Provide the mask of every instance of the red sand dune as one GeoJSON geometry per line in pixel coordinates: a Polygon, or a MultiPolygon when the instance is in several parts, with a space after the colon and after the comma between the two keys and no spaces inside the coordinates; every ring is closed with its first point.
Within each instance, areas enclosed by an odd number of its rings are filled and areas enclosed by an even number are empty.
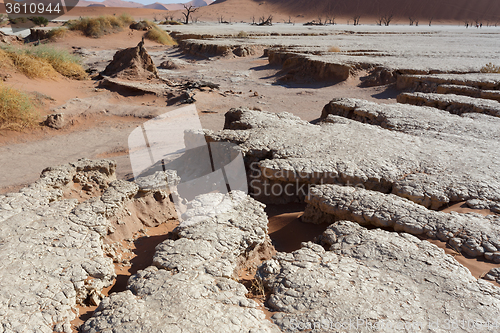
{"type": "Polygon", "coordinates": [[[360,24],[374,24],[378,18],[384,15],[394,15],[394,23],[407,24],[410,16],[420,21],[420,24],[427,24],[431,18],[435,22],[463,22],[467,20],[471,22],[477,20],[483,24],[492,23],[500,23],[500,1],[496,0],[382,0],[375,1],[371,0],[264,0],[218,0],[210,5],[199,9],[198,14],[205,20],[216,20],[221,16],[233,22],[242,20],[248,22],[254,17],[258,20],[260,16],[274,15],[276,22],[289,18],[293,21],[300,22],[307,20],[316,19],[320,16],[324,19],[326,15],[332,14],[341,24],[355,16],[361,16],[360,24]]]}
{"type": "MultiPolygon", "coordinates": [[[[236,22],[240,21],[251,22],[254,17],[257,22],[259,17],[273,15],[275,23],[289,18],[298,23],[332,14],[340,24],[356,16],[360,16],[360,24],[374,24],[378,18],[384,15],[394,15],[393,23],[407,24],[410,16],[419,20],[421,24],[427,24],[431,18],[434,23],[445,22],[463,22],[467,20],[472,23],[476,21],[486,24],[500,24],[500,1],[496,0],[382,0],[375,1],[371,0],[264,0],[218,0],[208,6],[200,7],[196,14],[202,21],[216,21],[222,16],[226,21],[236,22]]],[[[112,3],[118,4],[125,2],[121,0],[106,0],[106,8],[100,7],[104,12],[82,10],[81,7],[72,10],[69,16],[77,16],[86,15],[93,16],[107,14],[110,9],[116,7],[112,3]]],[[[128,8],[128,12],[133,15],[152,16],[152,12],[142,11],[136,12],[137,8],[128,8]]],[[[175,15],[176,20],[182,18],[181,10],[176,10],[175,15]]],[[[114,11],[122,12],[127,10],[123,4],[114,11]]],[[[158,16],[166,11],[159,9],[148,9],[155,10],[158,16]]],[[[170,9],[177,9],[175,4],[164,6],[170,9]]],[[[84,1],[89,4],[93,1],[84,1]]],[[[5,0],[0,0],[1,4],[5,0]]]]}
{"type": "MultiPolygon", "coordinates": [[[[396,17],[405,19],[410,16],[418,18],[422,20],[430,18],[441,20],[463,20],[467,19],[472,20],[476,19],[494,21],[500,21],[500,1],[496,0],[382,0],[375,1],[371,0],[339,0],[335,1],[325,0],[266,0],[265,3],[278,6],[285,12],[296,15],[300,14],[305,15],[324,15],[330,12],[342,17],[348,17],[356,15],[363,17],[372,17],[382,15],[388,15],[392,14],[396,17]]],[[[228,3],[234,0],[219,0],[218,2],[224,2],[228,3]]],[[[265,1],[253,0],[249,0],[260,3],[265,1]]]]}

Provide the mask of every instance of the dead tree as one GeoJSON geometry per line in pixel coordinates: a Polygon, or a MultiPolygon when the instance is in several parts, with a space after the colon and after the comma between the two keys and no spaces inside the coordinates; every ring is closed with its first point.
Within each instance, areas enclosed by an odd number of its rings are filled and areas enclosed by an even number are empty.
{"type": "Polygon", "coordinates": [[[271,15],[270,14],[266,20],[265,16],[260,17],[258,26],[272,26],[272,22],[273,16],[271,15]]]}
{"type": "Polygon", "coordinates": [[[433,17],[430,17],[429,20],[429,26],[431,26],[432,25],[433,17]]]}
{"type": "Polygon", "coordinates": [[[335,25],[335,18],[334,14],[328,14],[325,20],[325,25],[328,24],[335,25]]]}
{"type": "Polygon", "coordinates": [[[357,15],[353,17],[353,25],[359,25],[360,15],[357,15]]]}
{"type": "Polygon", "coordinates": [[[168,21],[173,21],[174,19],[174,14],[168,12],[166,13],[168,14],[164,15],[165,20],[168,21]]]}
{"type": "Polygon", "coordinates": [[[198,8],[192,5],[187,6],[189,5],[184,4],[183,6],[185,10],[185,12],[181,13],[184,15],[185,19],[184,23],[187,24],[189,24],[189,21],[190,15],[198,10],[198,8]]]}
{"type": "Polygon", "coordinates": [[[390,15],[386,15],[382,16],[379,20],[379,25],[383,24],[382,23],[386,26],[389,26],[391,21],[392,21],[393,16],[391,13],[390,15]]]}
{"type": "Polygon", "coordinates": [[[222,15],[218,17],[218,22],[221,24],[228,24],[231,22],[229,22],[225,20],[224,21],[224,17],[222,15]]]}
{"type": "Polygon", "coordinates": [[[328,24],[335,25],[335,10],[336,6],[335,5],[333,9],[330,1],[329,3],[328,5],[328,9],[326,11],[325,25],[328,24]]]}
{"type": "Polygon", "coordinates": [[[410,26],[413,26],[415,21],[415,17],[414,19],[411,15],[409,18],[410,26]]]}

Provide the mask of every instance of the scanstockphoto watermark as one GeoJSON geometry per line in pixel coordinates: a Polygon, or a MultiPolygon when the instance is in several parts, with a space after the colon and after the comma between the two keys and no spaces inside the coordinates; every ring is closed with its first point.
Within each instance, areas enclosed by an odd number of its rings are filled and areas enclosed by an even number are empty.
{"type": "Polygon", "coordinates": [[[68,13],[71,10],[76,7],[80,0],[5,0],[4,2],[5,12],[8,16],[10,23],[13,32],[17,32],[30,29],[36,26],[46,26],[51,21],[55,20],[61,16],[68,13]]]}
{"type": "Polygon", "coordinates": [[[195,104],[168,111],[146,122],[132,131],[128,139],[130,161],[135,180],[143,188],[163,189],[169,192],[174,203],[179,221],[185,224],[197,223],[228,210],[237,205],[242,196],[235,192],[246,195],[248,191],[246,172],[242,153],[235,144],[224,142],[213,142],[206,139],[195,104]]]}
{"type": "Polygon", "coordinates": [[[364,330],[385,332],[390,331],[432,331],[436,330],[453,331],[459,329],[470,332],[497,331],[500,329],[500,322],[495,320],[487,321],[468,319],[455,319],[420,321],[386,320],[370,320],[358,318],[350,318],[345,320],[341,320],[329,318],[324,318],[312,321],[304,320],[303,321],[291,318],[286,328],[293,331],[306,331],[316,329],[343,331],[351,332],[366,331],[364,330]]]}
{"type": "Polygon", "coordinates": [[[261,167],[260,162],[252,162],[249,166],[249,172],[251,176],[249,182],[249,189],[252,194],[257,197],[271,197],[269,196],[278,197],[283,196],[304,198],[308,196],[310,187],[313,186],[327,184],[335,184],[348,186],[358,188],[365,189],[364,183],[356,183],[352,182],[348,179],[341,179],[338,173],[331,171],[319,172],[321,171],[313,171],[309,172],[283,169],[271,170],[261,167]]]}

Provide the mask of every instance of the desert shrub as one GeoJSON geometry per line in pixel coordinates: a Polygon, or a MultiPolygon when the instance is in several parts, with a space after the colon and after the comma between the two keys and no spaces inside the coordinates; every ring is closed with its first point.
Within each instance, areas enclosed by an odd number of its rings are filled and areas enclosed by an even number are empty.
{"type": "Polygon", "coordinates": [[[4,14],[0,14],[0,25],[1,25],[7,22],[8,18],[7,20],[7,15],[4,14]]]}
{"type": "Polygon", "coordinates": [[[244,31],[240,31],[237,35],[238,38],[248,38],[248,34],[244,31]]]}
{"type": "Polygon", "coordinates": [[[47,26],[49,22],[50,21],[46,18],[42,16],[38,16],[40,17],[31,17],[30,19],[35,25],[42,26],[47,26]]]}
{"type": "Polygon", "coordinates": [[[487,64],[480,69],[481,73],[500,73],[500,66],[497,66],[492,63],[489,63],[487,64]]]}
{"type": "Polygon", "coordinates": [[[63,37],[66,34],[67,30],[65,27],[58,27],[60,28],[51,29],[48,33],[48,38],[52,40],[63,37]]]}
{"type": "Polygon", "coordinates": [[[0,68],[9,68],[14,66],[12,60],[9,55],[6,51],[0,48],[0,68]]]}
{"type": "Polygon", "coordinates": [[[18,17],[16,18],[10,18],[9,20],[10,24],[16,24],[25,23],[27,22],[27,18],[25,17],[18,17]]]}
{"type": "Polygon", "coordinates": [[[123,27],[131,23],[132,21],[130,15],[122,15],[118,17],[110,15],[106,16],[102,16],[95,18],[91,18],[87,17],[69,21],[67,23],[69,30],[79,31],[83,32],[86,36],[91,37],[97,38],[107,34],[115,33],[121,31],[123,27]]]}
{"type": "Polygon", "coordinates": [[[35,126],[38,122],[40,116],[34,107],[32,100],[29,95],[0,83],[0,129],[5,129],[18,130],[29,127],[35,126]]]}
{"type": "Polygon", "coordinates": [[[182,23],[178,21],[172,20],[167,20],[162,22],[159,24],[166,25],[182,25],[182,23]]]}
{"type": "Polygon", "coordinates": [[[145,20],[137,22],[135,22],[135,21],[131,23],[129,27],[130,29],[139,30],[147,30],[152,28],[154,24],[155,23],[145,20]]]}
{"type": "Polygon", "coordinates": [[[79,63],[79,59],[66,51],[61,49],[57,49],[46,45],[42,45],[35,47],[4,47],[2,51],[9,57],[13,66],[28,77],[35,78],[51,78],[56,77],[58,72],[64,76],[75,79],[85,79],[87,74],[79,63]]]}
{"type": "Polygon", "coordinates": [[[341,51],[339,47],[335,46],[331,46],[328,50],[328,52],[339,52],[341,51]]]}
{"type": "Polygon", "coordinates": [[[148,39],[164,45],[175,45],[177,44],[167,32],[161,29],[155,24],[153,22],[153,27],[143,36],[148,39]]]}

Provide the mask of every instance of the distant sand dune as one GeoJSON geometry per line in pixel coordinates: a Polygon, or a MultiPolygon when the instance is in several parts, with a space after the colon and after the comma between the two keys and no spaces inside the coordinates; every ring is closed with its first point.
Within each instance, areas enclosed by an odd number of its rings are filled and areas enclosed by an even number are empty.
{"type": "MultiPolygon", "coordinates": [[[[384,15],[394,15],[393,23],[405,24],[409,23],[409,17],[419,20],[421,25],[426,24],[432,19],[433,23],[452,23],[468,21],[472,24],[476,21],[486,24],[500,24],[500,1],[496,0],[382,0],[375,1],[371,0],[245,0],[218,0],[208,6],[200,7],[194,16],[202,21],[216,21],[222,17],[225,21],[234,22],[251,22],[254,18],[257,22],[260,17],[274,15],[274,22],[291,19],[293,22],[302,23],[308,20],[316,19],[320,16],[324,19],[327,14],[332,14],[338,23],[352,22],[353,16],[360,16],[360,24],[374,24],[378,18],[384,15]]],[[[124,0],[105,0],[106,7],[90,7],[94,11],[86,11],[81,7],[73,9],[67,16],[92,16],[126,12],[144,18],[162,17],[165,12],[164,7],[174,12],[174,19],[182,19],[181,5],[177,4],[166,5],[159,3],[152,4],[144,8],[124,8],[124,0]],[[115,7],[121,3],[120,7],[115,7]]],[[[195,0],[190,3],[199,3],[203,0],[195,0]]],[[[92,1],[80,1],[91,5],[92,1]]],[[[0,5],[0,11],[4,10],[3,5],[0,5]]],[[[5,1],[0,0],[0,4],[5,1]]]]}
{"type": "MultiPolygon", "coordinates": [[[[422,19],[420,20],[431,18],[442,20],[461,20],[468,19],[472,20],[477,19],[481,20],[500,21],[500,1],[496,0],[396,0],[339,0],[335,1],[325,0],[266,0],[265,3],[279,6],[285,12],[296,15],[300,14],[307,15],[324,15],[325,13],[332,12],[338,16],[347,17],[357,15],[368,17],[380,15],[392,14],[396,17],[403,18],[414,17],[422,19]]],[[[259,0],[249,0],[259,3],[264,2],[259,0]]],[[[222,1],[228,3],[233,0],[222,1]]]]}

